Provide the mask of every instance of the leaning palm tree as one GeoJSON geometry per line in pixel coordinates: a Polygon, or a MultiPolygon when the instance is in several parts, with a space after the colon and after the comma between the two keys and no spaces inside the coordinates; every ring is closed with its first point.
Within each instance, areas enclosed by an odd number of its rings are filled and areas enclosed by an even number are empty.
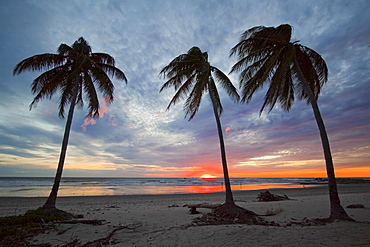
{"type": "Polygon", "coordinates": [[[53,54],[47,53],[33,56],[23,60],[15,66],[13,73],[15,75],[23,72],[29,70],[33,71],[38,70],[47,70],[34,80],[31,87],[32,93],[36,95],[30,105],[30,110],[43,98],[51,98],[58,90],[61,94],[59,100],[59,117],[64,119],[64,109],[69,103],[69,108],[59,161],[53,186],[50,194],[46,202],[43,207],[47,209],[54,209],[56,205],[56,199],[62,175],[74,110],[76,105],[83,107],[83,96],[88,102],[88,106],[89,112],[86,117],[99,117],[99,104],[98,95],[95,88],[96,85],[109,104],[113,101],[113,96],[114,86],[108,75],[127,82],[125,75],[120,69],[116,68],[114,58],[108,54],[102,53],[92,53],[91,47],[82,36],[71,46],[62,43],[58,49],[58,54],[53,54]]]}
{"type": "Polygon", "coordinates": [[[229,96],[235,101],[239,101],[239,96],[236,89],[226,75],[217,68],[210,65],[207,52],[203,52],[197,47],[193,47],[185,54],[181,54],[174,59],[166,66],[160,72],[164,77],[168,79],[161,88],[160,92],[166,88],[173,87],[177,91],[167,107],[167,110],[173,105],[183,98],[187,97],[184,105],[185,117],[189,117],[189,121],[194,117],[199,108],[203,94],[208,92],[212,105],[217,127],[220,144],[221,155],[223,172],[224,176],[226,194],[226,198],[224,206],[228,209],[237,207],[235,204],[231,188],[227,164],[225,147],[220,119],[223,110],[217,88],[215,83],[215,79],[226,91],[229,96]]]}
{"type": "Polygon", "coordinates": [[[251,100],[254,93],[268,82],[268,87],[260,113],[261,113],[266,106],[270,106],[269,111],[271,111],[278,100],[284,110],[289,111],[294,101],[295,95],[300,99],[305,99],[312,107],[317,124],[320,132],[326,165],[331,208],[329,220],[352,220],[347,214],[341,205],[338,194],[331,152],[328,138],[324,123],[320,113],[317,101],[321,88],[327,81],[328,70],[325,62],[319,54],[313,50],[300,44],[296,41],[292,42],[291,39],[292,27],[286,23],[277,27],[271,27],[257,26],[246,31],[241,35],[240,42],[231,49],[230,56],[236,55],[238,59],[237,63],[233,66],[230,73],[241,71],[239,79],[242,90],[241,101],[247,103],[251,100]]]}

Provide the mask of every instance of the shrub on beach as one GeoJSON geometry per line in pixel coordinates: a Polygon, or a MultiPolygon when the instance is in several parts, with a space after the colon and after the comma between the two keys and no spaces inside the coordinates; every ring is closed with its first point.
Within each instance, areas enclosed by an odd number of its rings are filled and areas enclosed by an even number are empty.
{"type": "Polygon", "coordinates": [[[66,214],[62,214],[58,211],[46,213],[44,208],[41,207],[35,210],[30,210],[22,215],[14,216],[0,217],[0,239],[2,239],[0,242],[0,246],[15,246],[14,243],[18,246],[27,246],[26,238],[30,237],[39,233],[46,230],[45,223],[53,222],[59,220],[64,220],[71,219],[73,215],[66,214]]]}

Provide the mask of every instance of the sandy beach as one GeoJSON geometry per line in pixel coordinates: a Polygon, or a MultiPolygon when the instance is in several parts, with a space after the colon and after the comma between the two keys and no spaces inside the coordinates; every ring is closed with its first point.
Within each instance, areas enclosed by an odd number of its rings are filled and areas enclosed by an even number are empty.
{"type": "MultiPolygon", "coordinates": [[[[234,197],[238,205],[261,215],[277,209],[283,210],[275,215],[262,217],[269,222],[274,221],[281,226],[245,225],[236,224],[232,225],[194,226],[191,220],[203,214],[190,214],[189,209],[183,206],[187,204],[204,203],[224,203],[224,193],[159,195],[82,197],[59,197],[57,203],[58,208],[77,215],[82,214],[86,220],[103,220],[103,225],[80,224],[57,224],[56,228],[47,231],[32,238],[30,242],[34,244],[49,243],[53,246],[62,246],[75,241],[82,245],[107,236],[117,229],[109,238],[110,246],[370,246],[370,184],[340,184],[338,188],[342,205],[345,207],[351,204],[363,204],[365,208],[346,208],[347,213],[358,222],[336,222],[324,225],[310,225],[305,219],[324,218],[329,216],[329,204],[328,191],[326,186],[296,189],[273,189],[268,191],[274,194],[287,195],[291,200],[268,202],[258,202],[256,197],[262,191],[234,191],[234,197]]],[[[9,216],[22,214],[31,209],[36,209],[45,202],[45,198],[31,198],[1,197],[0,202],[0,216],[9,216]]],[[[203,208],[197,210],[202,213],[207,213],[212,210],[203,208]]]]}

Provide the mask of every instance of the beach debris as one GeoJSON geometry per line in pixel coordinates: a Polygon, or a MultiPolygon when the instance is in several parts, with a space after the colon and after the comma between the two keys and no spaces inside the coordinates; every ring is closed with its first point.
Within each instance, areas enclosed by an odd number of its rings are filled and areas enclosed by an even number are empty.
{"type": "Polygon", "coordinates": [[[99,220],[93,219],[95,220],[65,220],[57,221],[54,223],[65,224],[80,224],[78,223],[86,224],[97,225],[101,225],[103,224],[103,220],[99,220]]]}
{"type": "Polygon", "coordinates": [[[180,207],[176,204],[172,204],[174,205],[170,205],[168,206],[169,208],[174,207],[180,207]]]}
{"type": "Polygon", "coordinates": [[[261,216],[272,216],[277,214],[278,213],[284,211],[280,208],[276,208],[278,209],[272,211],[270,210],[269,210],[265,213],[266,214],[261,216]]]}
{"type": "Polygon", "coordinates": [[[114,205],[109,205],[104,208],[120,208],[120,206],[114,205]]]}
{"type": "Polygon", "coordinates": [[[193,220],[193,225],[209,225],[232,224],[249,224],[260,225],[279,226],[279,224],[274,222],[275,221],[269,222],[264,220],[259,216],[272,216],[277,214],[282,211],[281,207],[271,211],[269,210],[263,215],[259,215],[253,212],[238,206],[234,204],[217,204],[201,203],[199,204],[187,204],[183,206],[190,208],[191,214],[199,214],[199,212],[195,210],[198,208],[207,208],[212,209],[211,213],[204,214],[204,215],[193,220]]]}
{"type": "Polygon", "coordinates": [[[198,204],[187,204],[182,207],[186,207],[190,208],[190,213],[193,214],[197,214],[201,213],[196,210],[198,208],[206,208],[214,210],[215,209],[223,205],[221,204],[213,204],[205,203],[202,203],[198,204]]]}
{"type": "Polygon", "coordinates": [[[62,235],[68,231],[69,230],[73,228],[75,226],[70,226],[72,227],[69,227],[63,230],[58,231],[57,234],[58,235],[62,235]]]}
{"type": "Polygon", "coordinates": [[[289,196],[283,195],[284,196],[278,195],[273,194],[268,191],[265,192],[261,192],[257,197],[258,201],[261,202],[278,201],[285,200],[289,200],[291,199],[287,197],[289,196]]]}
{"type": "MultiPolygon", "coordinates": [[[[238,224],[261,225],[268,225],[268,222],[263,219],[253,212],[243,208],[233,203],[225,203],[217,206],[213,208],[211,213],[203,214],[203,216],[195,218],[192,223],[194,226],[205,225],[213,225],[234,224],[238,224]]],[[[211,204],[201,205],[202,206],[207,206],[207,208],[211,208],[208,206],[211,204]]],[[[189,207],[194,205],[185,205],[189,207]]]]}
{"type": "MultiPolygon", "coordinates": [[[[72,219],[73,214],[55,208],[51,208],[53,209],[41,207],[35,210],[29,210],[23,215],[0,217],[0,246],[31,246],[28,240],[29,238],[38,234],[47,232],[55,227],[54,223],[59,220],[67,220],[72,219]]],[[[45,243],[41,243],[37,246],[52,246],[45,243]]]]}
{"type": "MultiPolygon", "coordinates": [[[[70,247],[81,246],[80,240],[76,238],[73,239],[65,244],[60,247],[70,247]]],[[[50,247],[52,246],[50,243],[50,247]]],[[[36,246],[38,247],[38,245],[36,246]]]]}
{"type": "Polygon", "coordinates": [[[310,226],[314,226],[325,225],[331,222],[327,219],[323,219],[317,218],[313,219],[309,219],[306,217],[305,216],[302,220],[298,221],[296,221],[298,219],[290,218],[295,221],[292,221],[289,222],[284,226],[289,227],[293,225],[310,226]]]}
{"type": "Polygon", "coordinates": [[[84,246],[82,247],[97,246],[101,246],[105,245],[116,244],[111,242],[111,239],[114,233],[120,230],[127,229],[135,229],[142,226],[142,223],[140,222],[136,222],[132,224],[124,225],[120,224],[118,227],[113,230],[105,237],[101,238],[91,241],[88,242],[81,246],[84,246]]]}
{"type": "Polygon", "coordinates": [[[345,208],[364,208],[364,205],[362,204],[352,204],[350,205],[349,205],[345,208]]]}

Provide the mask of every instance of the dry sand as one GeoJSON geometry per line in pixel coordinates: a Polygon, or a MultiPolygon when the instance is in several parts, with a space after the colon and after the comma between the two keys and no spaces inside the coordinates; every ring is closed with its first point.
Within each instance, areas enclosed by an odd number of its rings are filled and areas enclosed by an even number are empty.
{"type": "MultiPolygon", "coordinates": [[[[191,215],[188,208],[182,205],[196,203],[222,203],[224,199],[224,193],[175,195],[116,196],[92,197],[59,197],[57,203],[57,208],[76,214],[83,214],[86,219],[104,220],[103,225],[73,224],[58,224],[56,228],[34,237],[31,242],[35,244],[50,243],[54,246],[62,246],[74,240],[79,241],[81,245],[94,240],[108,236],[113,230],[123,226],[130,227],[118,230],[110,238],[110,246],[228,246],[346,246],[370,246],[370,184],[338,185],[341,202],[344,207],[350,204],[363,204],[365,208],[346,209],[347,213],[358,222],[335,222],[330,224],[310,226],[304,224],[294,224],[287,226],[291,222],[304,222],[304,219],[324,218],[329,216],[329,200],[326,186],[312,188],[292,189],[274,189],[269,191],[274,194],[285,195],[294,200],[271,202],[258,202],[256,198],[260,191],[237,191],[233,193],[237,204],[258,214],[265,214],[267,210],[283,209],[276,215],[263,218],[280,224],[282,226],[240,225],[194,226],[189,227],[193,219],[201,215],[191,215]]],[[[0,216],[8,216],[21,214],[30,209],[35,209],[45,203],[45,198],[8,198],[0,198],[0,216]]],[[[202,213],[208,213],[211,209],[198,209],[202,213]]]]}

